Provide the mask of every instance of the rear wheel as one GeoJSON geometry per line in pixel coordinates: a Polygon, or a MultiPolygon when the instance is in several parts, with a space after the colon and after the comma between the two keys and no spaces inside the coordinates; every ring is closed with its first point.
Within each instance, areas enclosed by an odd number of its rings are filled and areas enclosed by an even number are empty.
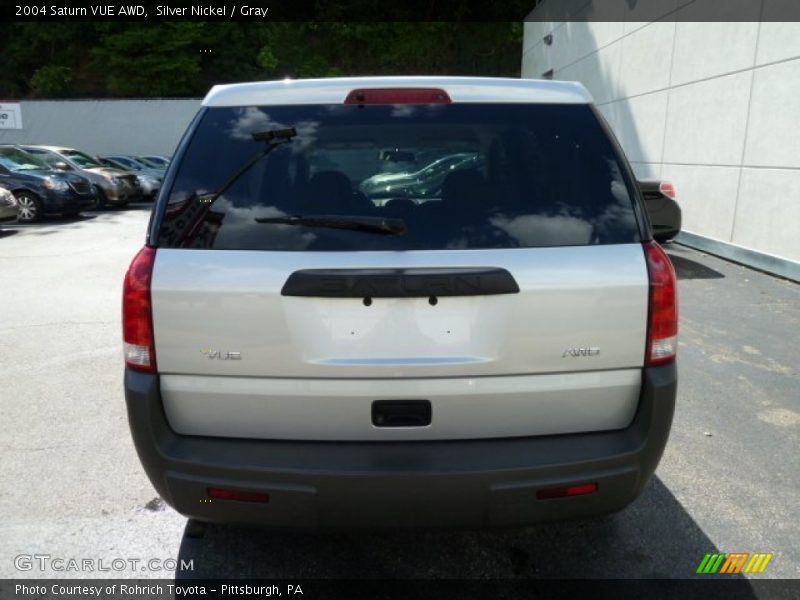
{"type": "Polygon", "coordinates": [[[96,189],[97,194],[96,207],[99,211],[100,210],[107,208],[107,201],[106,196],[103,190],[98,186],[96,189]]]}
{"type": "Polygon", "coordinates": [[[41,219],[43,215],[43,210],[41,201],[36,195],[26,191],[22,191],[15,194],[18,206],[18,221],[25,223],[35,222],[41,219]]]}
{"type": "Polygon", "coordinates": [[[207,523],[193,518],[190,518],[187,522],[184,534],[186,537],[194,539],[202,539],[205,535],[207,528],[207,523]]]}

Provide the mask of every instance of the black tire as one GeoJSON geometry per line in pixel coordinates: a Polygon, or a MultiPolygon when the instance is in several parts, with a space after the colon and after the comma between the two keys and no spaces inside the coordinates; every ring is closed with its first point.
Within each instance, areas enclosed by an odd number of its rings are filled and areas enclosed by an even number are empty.
{"type": "Polygon", "coordinates": [[[103,190],[98,186],[96,186],[97,197],[96,206],[95,206],[97,210],[101,210],[106,209],[108,205],[107,202],[106,196],[103,190]]]}
{"type": "Polygon", "coordinates": [[[19,209],[18,214],[18,221],[22,223],[32,223],[40,220],[43,216],[43,206],[40,198],[32,193],[25,190],[15,193],[19,209]]]}
{"type": "Polygon", "coordinates": [[[203,539],[207,530],[207,523],[193,518],[189,518],[185,530],[184,535],[189,538],[196,539],[203,539]]]}

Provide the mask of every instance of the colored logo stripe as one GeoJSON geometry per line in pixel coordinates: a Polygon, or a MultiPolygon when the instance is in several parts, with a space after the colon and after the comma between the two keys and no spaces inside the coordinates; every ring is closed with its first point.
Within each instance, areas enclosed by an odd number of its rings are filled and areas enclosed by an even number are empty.
{"type": "Polygon", "coordinates": [[[696,573],[711,574],[716,573],[725,558],[726,554],[722,553],[720,554],[706,554],[703,560],[697,570],[696,573]]]}
{"type": "Polygon", "coordinates": [[[714,574],[718,572],[724,574],[755,573],[763,573],[772,558],[774,554],[756,553],[752,554],[748,553],[706,553],[696,571],[699,574],[714,574]]]}
{"type": "Polygon", "coordinates": [[[710,558],[712,555],[708,553],[706,553],[703,559],[698,567],[696,571],[696,573],[706,573],[707,571],[705,570],[709,562],[710,558]]]}
{"type": "Polygon", "coordinates": [[[773,556],[774,553],[764,554],[754,553],[744,570],[744,573],[763,573],[773,556]]]}
{"type": "Polygon", "coordinates": [[[739,573],[744,565],[750,553],[732,553],[727,555],[727,559],[723,565],[720,573],[739,573]]]}

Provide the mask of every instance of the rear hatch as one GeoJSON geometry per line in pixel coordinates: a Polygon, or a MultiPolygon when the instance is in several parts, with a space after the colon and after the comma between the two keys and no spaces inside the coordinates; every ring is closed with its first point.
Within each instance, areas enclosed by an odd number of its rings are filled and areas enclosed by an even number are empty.
{"type": "Polygon", "coordinates": [[[306,105],[205,109],[178,160],[154,226],[157,254],[151,283],[155,347],[165,409],[172,428],[184,434],[279,439],[357,440],[442,439],[536,435],[623,428],[633,419],[639,395],[647,325],[648,279],[628,168],[589,105],[448,103],[436,105],[306,105]],[[371,408],[377,399],[430,402],[432,417],[420,426],[385,427],[376,422],[371,408]],[[360,184],[398,166],[385,164],[386,148],[396,148],[412,178],[382,190],[360,184]],[[456,161],[446,177],[425,181],[426,167],[456,154],[476,155],[476,160],[456,161]]]}

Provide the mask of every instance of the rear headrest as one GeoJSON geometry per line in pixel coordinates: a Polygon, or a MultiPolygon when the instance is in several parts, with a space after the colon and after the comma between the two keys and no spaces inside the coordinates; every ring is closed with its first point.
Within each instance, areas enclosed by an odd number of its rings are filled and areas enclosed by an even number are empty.
{"type": "Polygon", "coordinates": [[[461,169],[448,174],[442,185],[441,196],[443,202],[454,202],[459,203],[464,202],[475,201],[485,190],[485,180],[481,173],[475,169],[461,169]]]}
{"type": "Polygon", "coordinates": [[[312,195],[323,196],[335,201],[342,201],[349,200],[353,193],[351,181],[343,172],[330,170],[332,171],[321,171],[314,174],[310,179],[308,183],[308,190],[312,195]]]}

